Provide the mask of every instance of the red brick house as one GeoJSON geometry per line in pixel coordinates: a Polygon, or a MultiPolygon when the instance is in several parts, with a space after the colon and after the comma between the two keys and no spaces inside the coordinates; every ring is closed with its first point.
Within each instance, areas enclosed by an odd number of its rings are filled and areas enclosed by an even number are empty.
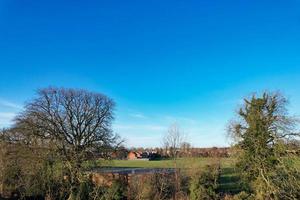
{"type": "Polygon", "coordinates": [[[130,151],[127,156],[127,159],[130,160],[138,159],[142,158],[141,153],[138,152],[130,151]]]}
{"type": "Polygon", "coordinates": [[[127,156],[128,161],[129,160],[133,160],[138,158],[137,155],[137,153],[132,151],[130,151],[127,156]]]}

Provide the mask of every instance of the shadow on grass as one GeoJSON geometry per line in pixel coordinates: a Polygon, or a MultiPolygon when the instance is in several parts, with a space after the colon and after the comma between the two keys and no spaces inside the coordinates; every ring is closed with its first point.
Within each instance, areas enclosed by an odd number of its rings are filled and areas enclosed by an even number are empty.
{"type": "Polygon", "coordinates": [[[242,191],[242,187],[240,181],[240,179],[237,173],[234,168],[226,167],[221,170],[221,174],[218,181],[219,183],[219,185],[218,192],[222,194],[237,194],[242,191]]]}

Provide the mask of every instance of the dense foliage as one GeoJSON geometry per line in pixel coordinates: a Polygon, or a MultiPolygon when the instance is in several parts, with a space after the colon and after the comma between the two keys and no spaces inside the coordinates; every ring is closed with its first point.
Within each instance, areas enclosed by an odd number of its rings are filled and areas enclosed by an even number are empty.
{"type": "Polygon", "coordinates": [[[237,166],[240,171],[246,190],[256,199],[300,199],[300,179],[294,164],[290,164],[293,160],[293,154],[289,154],[287,144],[289,140],[298,136],[298,133],[295,132],[295,121],[287,115],[286,106],[286,99],[277,94],[269,94],[265,93],[260,97],[253,96],[250,100],[245,99],[245,105],[240,110],[238,114],[241,119],[239,122],[232,124],[230,131],[235,140],[236,138],[239,155],[237,166]]]}
{"type": "Polygon", "coordinates": [[[203,170],[199,172],[194,176],[192,178],[190,185],[190,199],[193,200],[211,200],[218,199],[217,191],[218,187],[219,170],[219,165],[210,165],[212,166],[208,166],[203,170]]]}

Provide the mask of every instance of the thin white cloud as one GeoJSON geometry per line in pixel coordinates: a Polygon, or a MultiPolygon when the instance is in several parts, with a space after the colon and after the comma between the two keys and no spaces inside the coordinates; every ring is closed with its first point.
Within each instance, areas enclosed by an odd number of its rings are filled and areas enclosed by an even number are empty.
{"type": "Polygon", "coordinates": [[[168,122],[166,123],[172,123],[176,122],[180,124],[190,124],[192,125],[197,124],[198,121],[195,119],[187,117],[176,117],[168,115],[166,116],[165,116],[162,118],[168,122]]]}
{"type": "Polygon", "coordinates": [[[218,147],[229,146],[229,141],[227,141],[226,126],[226,122],[225,124],[221,122],[213,121],[205,121],[207,122],[202,122],[200,125],[191,127],[185,127],[185,131],[187,132],[189,141],[191,142],[192,146],[201,147],[209,147],[216,146],[218,147]]]}
{"type": "Polygon", "coordinates": [[[114,129],[121,137],[126,138],[126,145],[130,147],[134,146],[136,147],[140,147],[142,146],[147,147],[151,147],[160,146],[160,141],[162,137],[163,133],[165,133],[167,129],[167,127],[159,124],[132,124],[118,123],[113,126],[114,129]]]}
{"type": "MultiPolygon", "coordinates": [[[[156,146],[157,147],[162,146],[161,142],[163,137],[166,133],[168,129],[169,125],[175,122],[178,123],[185,137],[185,141],[190,142],[192,146],[199,147],[224,146],[228,146],[229,142],[226,139],[226,123],[222,120],[205,119],[201,119],[183,116],[166,115],[163,115],[152,118],[147,118],[151,120],[145,120],[144,123],[134,122],[117,122],[113,127],[115,131],[121,135],[121,137],[127,138],[126,145],[131,146],[140,147],[138,146],[152,147],[156,146]]],[[[139,113],[137,112],[131,112],[134,113],[139,113]]]]}
{"type": "Polygon", "coordinates": [[[147,119],[147,116],[144,115],[140,113],[133,113],[129,114],[129,116],[140,119],[147,119]]]}
{"type": "Polygon", "coordinates": [[[127,146],[130,147],[158,147],[162,146],[158,142],[162,140],[162,137],[159,135],[155,135],[151,136],[142,136],[129,138],[126,143],[127,146]],[[146,145],[145,142],[145,141],[147,141],[146,145]]]}
{"type": "Polygon", "coordinates": [[[13,120],[16,115],[16,113],[10,112],[0,112],[0,126],[1,128],[6,127],[11,125],[13,120]]]}
{"type": "MultiPolygon", "coordinates": [[[[221,147],[230,145],[230,141],[227,140],[226,135],[226,124],[218,121],[203,121],[200,123],[194,124],[190,123],[182,124],[184,125],[179,124],[182,130],[186,141],[191,143],[195,147],[210,147],[214,146],[221,147]]],[[[119,134],[127,139],[126,145],[130,146],[141,147],[139,146],[148,147],[160,147],[163,136],[168,130],[168,124],[131,124],[119,123],[114,125],[115,131],[119,133],[119,134]]]]}
{"type": "Polygon", "coordinates": [[[164,126],[159,125],[145,124],[140,125],[139,123],[139,125],[127,124],[118,124],[114,125],[114,129],[115,128],[119,130],[143,130],[152,131],[150,130],[161,131],[166,130],[166,127],[164,126]]]}
{"type": "Polygon", "coordinates": [[[5,100],[1,98],[0,99],[0,105],[6,107],[12,108],[15,109],[22,109],[22,106],[13,102],[5,100]]]}

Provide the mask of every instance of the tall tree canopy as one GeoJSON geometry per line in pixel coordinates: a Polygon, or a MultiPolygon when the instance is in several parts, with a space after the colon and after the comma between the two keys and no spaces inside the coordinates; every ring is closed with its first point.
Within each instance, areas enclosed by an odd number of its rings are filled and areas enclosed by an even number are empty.
{"type": "Polygon", "coordinates": [[[88,150],[90,148],[99,147],[111,144],[114,140],[114,136],[111,129],[111,124],[113,117],[114,102],[109,98],[101,94],[89,92],[84,90],[80,90],[57,88],[47,88],[39,90],[35,99],[26,104],[24,112],[18,117],[17,122],[25,128],[29,128],[35,131],[35,134],[45,139],[55,140],[60,148],[61,148],[65,151],[72,150],[78,153],[88,150]]]}

